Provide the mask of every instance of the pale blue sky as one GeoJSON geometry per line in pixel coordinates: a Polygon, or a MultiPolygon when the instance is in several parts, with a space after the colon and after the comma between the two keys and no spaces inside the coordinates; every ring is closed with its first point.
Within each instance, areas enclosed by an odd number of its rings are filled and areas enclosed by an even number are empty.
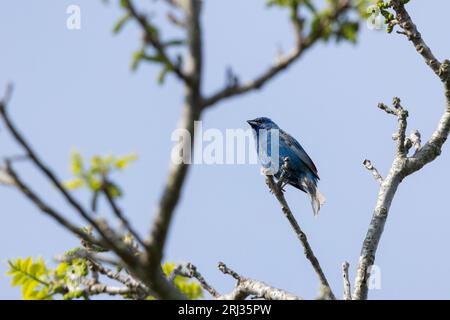
{"type": "MultiPolygon", "coordinates": [[[[156,84],[157,67],[143,66],[136,74],[129,71],[132,52],[139,47],[139,30],[131,24],[117,37],[110,30],[120,14],[116,4],[104,7],[99,0],[17,1],[0,2],[2,53],[0,59],[0,87],[13,80],[16,88],[10,109],[14,119],[42,156],[63,179],[69,177],[68,166],[69,151],[76,146],[84,155],[137,152],[140,159],[118,178],[126,192],[121,204],[138,230],[145,235],[152,220],[152,214],[165,177],[171,148],[170,135],[177,122],[182,103],[182,87],[170,76],[163,87],[156,84]],[[82,30],[69,32],[65,26],[66,6],[77,3],[82,9],[82,30]]],[[[364,24],[358,45],[318,45],[262,91],[218,105],[204,114],[204,128],[247,128],[246,119],[267,115],[301,142],[317,165],[322,179],[320,185],[328,200],[319,217],[314,218],[306,195],[288,187],[287,197],[337,295],[342,296],[341,262],[349,260],[352,282],[359,253],[379,190],[373,178],[361,162],[368,157],[384,175],[393,159],[394,145],[390,138],[396,127],[395,118],[386,116],[376,108],[378,102],[390,102],[393,96],[399,96],[410,112],[410,129],[419,129],[424,139],[429,137],[443,109],[444,99],[440,83],[403,36],[367,30],[364,24]]],[[[192,167],[171,231],[166,257],[170,261],[191,261],[221,293],[232,289],[234,281],[217,270],[217,261],[223,261],[243,275],[258,279],[308,298],[314,297],[318,291],[318,281],[298,241],[255,165],[223,166],[202,166],[192,167]]],[[[446,146],[441,157],[402,184],[394,201],[376,259],[382,275],[381,289],[370,291],[370,298],[450,298],[450,255],[448,251],[450,215],[447,203],[450,151],[446,146]]],[[[231,64],[244,81],[272,63],[277,46],[289,49],[291,35],[285,12],[266,9],[262,0],[207,0],[202,21],[204,26],[206,93],[223,85],[225,68],[231,64]]],[[[76,239],[39,212],[14,190],[0,188],[1,220],[0,229],[0,298],[20,298],[20,289],[9,287],[9,278],[5,277],[7,258],[43,255],[50,263],[53,256],[79,244],[76,239]]],[[[448,18],[450,3],[444,0],[426,1],[414,0],[408,7],[423,36],[439,58],[450,58],[450,42],[443,36],[450,26],[448,18]]],[[[62,210],[65,206],[46,181],[27,166],[21,165],[21,172],[41,194],[62,210]]],[[[0,133],[0,157],[19,152],[3,129],[0,133]]],[[[67,216],[76,214],[67,209],[67,216]]]]}

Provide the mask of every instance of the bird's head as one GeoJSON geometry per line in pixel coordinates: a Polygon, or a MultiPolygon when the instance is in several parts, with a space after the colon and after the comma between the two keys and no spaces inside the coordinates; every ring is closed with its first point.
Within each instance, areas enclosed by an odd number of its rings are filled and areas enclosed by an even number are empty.
{"type": "Polygon", "coordinates": [[[255,119],[247,121],[250,126],[255,130],[266,129],[266,130],[275,129],[279,129],[278,125],[275,123],[270,119],[266,117],[260,117],[255,119]]]}

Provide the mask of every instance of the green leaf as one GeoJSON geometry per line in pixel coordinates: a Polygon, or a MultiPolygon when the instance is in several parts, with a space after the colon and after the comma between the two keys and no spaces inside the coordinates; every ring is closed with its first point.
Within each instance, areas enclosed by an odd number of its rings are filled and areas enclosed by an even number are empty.
{"type": "Polygon", "coordinates": [[[27,257],[29,258],[25,259],[21,265],[21,270],[26,273],[29,273],[29,270],[32,264],[32,257],[27,257]]]}
{"type": "Polygon", "coordinates": [[[117,198],[121,196],[122,196],[122,192],[120,188],[115,184],[113,183],[109,183],[106,188],[107,191],[109,195],[113,198],[117,198]]]}
{"type": "Polygon", "coordinates": [[[89,180],[89,186],[91,190],[95,191],[99,191],[101,188],[102,184],[100,180],[96,178],[92,177],[89,180]]]}
{"type": "Polygon", "coordinates": [[[129,163],[137,160],[137,155],[135,154],[130,154],[128,155],[122,156],[115,160],[114,164],[116,168],[121,169],[122,169],[126,168],[129,164],[129,163]]]}
{"type": "Polygon", "coordinates": [[[141,61],[145,55],[145,49],[141,49],[139,50],[134,52],[132,58],[131,66],[130,67],[132,71],[136,71],[141,61]]]}
{"type": "Polygon", "coordinates": [[[28,281],[22,285],[22,295],[25,300],[30,300],[30,299],[32,296],[32,294],[39,284],[39,282],[35,281],[28,281]]]}
{"type": "Polygon", "coordinates": [[[79,152],[75,150],[76,151],[72,151],[71,156],[71,171],[73,175],[79,175],[81,172],[83,168],[83,163],[82,158],[79,152]]]}
{"type": "Polygon", "coordinates": [[[81,178],[74,178],[74,179],[64,182],[64,186],[68,189],[70,190],[74,190],[79,188],[83,186],[84,184],[84,180],[81,178]]]}
{"type": "Polygon", "coordinates": [[[22,295],[24,299],[47,299],[52,294],[49,294],[50,281],[47,276],[49,271],[45,265],[45,263],[40,256],[34,263],[32,257],[28,257],[27,259],[23,260],[19,258],[15,260],[8,261],[10,269],[8,270],[7,275],[12,276],[11,286],[22,286],[22,295]]]}
{"type": "Polygon", "coordinates": [[[164,68],[159,74],[157,80],[158,84],[161,85],[164,83],[166,76],[166,75],[172,70],[168,68],[164,68]]]}
{"type": "Polygon", "coordinates": [[[163,271],[167,278],[168,277],[169,277],[174,269],[175,268],[175,264],[171,262],[167,262],[165,263],[164,263],[162,267],[163,271]]]}
{"type": "Polygon", "coordinates": [[[64,278],[69,267],[70,267],[68,263],[64,262],[60,263],[54,272],[55,276],[60,279],[64,278]]]}
{"type": "Polygon", "coordinates": [[[16,273],[13,278],[11,282],[11,286],[16,286],[23,285],[23,284],[26,279],[26,275],[22,273],[16,273]]]}
{"type": "Polygon", "coordinates": [[[127,13],[116,23],[113,29],[113,33],[116,34],[122,29],[125,24],[130,18],[131,17],[129,13],[127,13]]]}
{"type": "MultiPolygon", "coordinates": [[[[196,282],[188,278],[177,275],[174,280],[174,283],[177,288],[190,299],[193,300],[201,298],[203,294],[201,286],[196,282]]],[[[171,262],[167,262],[162,265],[163,272],[167,276],[165,277],[169,277],[175,268],[175,264],[171,262]]]]}
{"type": "Polygon", "coordinates": [[[357,33],[359,25],[357,22],[351,22],[347,21],[343,23],[342,23],[340,27],[340,29],[337,35],[337,40],[344,39],[354,43],[356,43],[357,37],[357,33]]]}
{"type": "Polygon", "coordinates": [[[124,0],[120,0],[120,6],[125,9],[126,9],[130,6],[128,6],[128,1],[124,0]]]}

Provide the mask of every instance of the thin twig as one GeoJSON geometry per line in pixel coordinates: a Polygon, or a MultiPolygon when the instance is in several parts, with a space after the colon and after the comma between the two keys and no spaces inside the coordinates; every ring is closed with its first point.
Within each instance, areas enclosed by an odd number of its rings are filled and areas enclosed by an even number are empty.
{"type": "Polygon", "coordinates": [[[330,21],[334,21],[339,17],[346,13],[351,6],[349,0],[342,0],[337,2],[337,4],[332,7],[328,15],[320,20],[315,33],[307,37],[303,37],[298,17],[292,19],[296,40],[295,46],[289,54],[284,57],[282,57],[274,64],[254,79],[244,84],[235,86],[226,86],[210,96],[204,99],[203,104],[203,109],[214,105],[220,101],[256,90],[260,89],[284,70],[288,68],[302,56],[304,52],[320,39],[326,31],[326,27],[330,21]]]}
{"type": "Polygon", "coordinates": [[[379,173],[377,169],[373,166],[370,160],[366,159],[367,160],[364,160],[363,164],[372,174],[378,183],[381,184],[383,183],[383,178],[379,173]]]}
{"type": "Polygon", "coordinates": [[[342,265],[342,274],[344,286],[344,300],[352,300],[351,289],[351,285],[350,283],[348,269],[349,271],[349,264],[346,260],[342,265]]]}
{"type": "MultiPolygon", "coordinates": [[[[186,298],[163,275],[161,271],[161,262],[169,230],[175,210],[180,198],[183,185],[189,169],[189,164],[184,162],[178,163],[171,162],[169,172],[162,195],[161,196],[154,215],[154,221],[150,231],[146,255],[150,269],[148,272],[149,280],[161,298],[174,299],[181,299],[186,298]]],[[[188,49],[186,69],[185,72],[189,79],[185,87],[186,93],[183,111],[180,122],[180,127],[188,131],[192,140],[188,142],[194,145],[194,122],[200,119],[201,113],[201,91],[203,59],[202,52],[202,32],[200,20],[202,2],[198,0],[187,0],[186,5],[186,17],[188,40],[187,38],[188,49]]]]}
{"type": "Polygon", "coordinates": [[[280,289],[272,287],[268,285],[263,282],[247,278],[241,276],[221,262],[219,264],[219,270],[225,274],[232,276],[232,277],[238,281],[234,289],[231,293],[227,294],[217,297],[217,299],[222,300],[242,300],[248,297],[253,297],[268,300],[303,300],[299,297],[280,289]]]}
{"type": "Polygon", "coordinates": [[[48,166],[47,167],[37,155],[26,140],[19,132],[8,115],[6,101],[10,100],[7,93],[7,97],[0,102],[0,115],[9,131],[16,141],[25,151],[27,155],[35,166],[38,169],[51,181],[53,185],[60,193],[69,204],[73,208],[78,212],[80,216],[96,229],[96,230],[102,237],[108,245],[112,248],[125,260],[131,261],[132,257],[117,243],[107,236],[99,225],[87,212],[77,200],[68,192],[48,166]]]}
{"type": "Polygon", "coordinates": [[[175,267],[172,278],[177,275],[197,279],[203,289],[208,292],[211,296],[215,298],[219,298],[220,294],[210,285],[208,283],[204,278],[198,271],[196,266],[191,263],[180,263],[175,267]]]}
{"type": "Polygon", "coordinates": [[[108,190],[107,186],[109,185],[109,181],[104,181],[102,191],[106,198],[109,205],[116,216],[120,221],[127,231],[129,231],[139,244],[145,248],[147,247],[147,245],[136,231],[131,225],[131,224],[127,218],[126,218],[117,204],[114,198],[113,198],[108,190]]]}
{"type": "MultiPolygon", "coordinates": [[[[201,27],[200,23],[201,1],[197,0],[189,0],[187,12],[188,34],[188,67],[187,71],[192,81],[191,85],[186,87],[187,91],[183,113],[181,117],[181,123],[180,127],[190,132],[191,142],[193,146],[194,134],[194,122],[200,119],[201,111],[201,97],[200,88],[202,68],[202,56],[201,27]]],[[[159,268],[167,238],[168,231],[171,224],[175,208],[180,198],[182,188],[189,169],[189,164],[183,162],[179,163],[175,163],[171,162],[168,177],[161,197],[155,213],[154,222],[151,229],[148,250],[148,256],[150,260],[150,265],[155,268],[159,268]]]]}
{"type": "Polygon", "coordinates": [[[437,158],[441,153],[442,147],[447,139],[450,131],[450,82],[449,71],[450,61],[446,60],[439,62],[423,39],[405,8],[405,2],[398,0],[392,0],[391,4],[396,14],[396,19],[403,32],[414,45],[417,52],[424,58],[426,63],[440,79],[443,83],[445,88],[444,94],[446,98],[446,107],[436,129],[426,144],[420,148],[420,142],[415,153],[412,157],[407,157],[408,143],[405,137],[407,112],[400,107],[396,114],[399,120],[399,132],[397,136],[398,144],[397,153],[388,175],[383,182],[379,191],[377,203],[362,247],[355,279],[355,288],[352,299],[367,299],[368,293],[368,282],[370,275],[370,268],[374,263],[378,245],[382,235],[392,201],[400,183],[407,176],[412,174],[437,158]]]}
{"type": "Polygon", "coordinates": [[[393,100],[393,104],[398,120],[398,132],[396,136],[397,144],[397,153],[398,157],[403,158],[405,158],[407,154],[407,151],[405,147],[407,125],[408,111],[406,110],[402,107],[400,99],[396,96],[393,100]]]}
{"type": "Polygon", "coordinates": [[[47,204],[23,181],[15,171],[12,166],[9,160],[6,160],[6,171],[8,175],[13,181],[15,186],[21,191],[23,195],[27,198],[38,208],[43,212],[47,214],[63,227],[88,242],[93,243],[100,246],[104,246],[103,242],[94,238],[81,230],[81,228],[73,224],[66,219],[59,213],[54,209],[47,204]]]}
{"type": "Polygon", "coordinates": [[[164,45],[160,41],[153,31],[149,28],[149,24],[145,16],[137,11],[136,7],[131,0],[125,0],[124,2],[127,9],[129,13],[138,23],[141,27],[145,35],[145,39],[156,51],[163,59],[164,61],[175,74],[180,79],[190,86],[192,84],[192,80],[189,75],[185,74],[180,67],[178,63],[174,63],[169,56],[165,49],[164,45]]]}
{"type": "Polygon", "coordinates": [[[266,175],[266,182],[271,190],[274,194],[281,206],[283,212],[286,217],[294,230],[304,249],[306,257],[311,263],[314,270],[318,276],[322,287],[328,291],[328,295],[330,299],[335,300],[335,296],[332,291],[318,260],[314,254],[305,234],[301,229],[292,213],[292,212],[285,198],[283,193],[276,183],[271,175],[266,175]]]}
{"type": "Polygon", "coordinates": [[[96,261],[95,257],[88,257],[89,261],[93,264],[96,270],[100,273],[113,280],[115,280],[123,284],[132,289],[139,290],[144,293],[148,295],[153,292],[147,286],[130,275],[126,275],[119,272],[114,271],[105,267],[96,261]]]}

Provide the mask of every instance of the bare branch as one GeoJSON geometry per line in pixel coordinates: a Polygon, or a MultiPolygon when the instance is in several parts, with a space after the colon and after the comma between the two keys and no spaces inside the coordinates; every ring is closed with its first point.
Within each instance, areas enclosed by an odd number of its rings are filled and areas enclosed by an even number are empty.
{"type": "Polygon", "coordinates": [[[407,125],[408,111],[404,109],[401,105],[401,102],[399,98],[395,97],[393,101],[393,105],[397,115],[398,119],[398,131],[396,139],[397,141],[397,155],[402,158],[405,158],[407,154],[405,146],[406,132],[407,125]]]}
{"type": "Polygon", "coordinates": [[[27,198],[38,208],[43,212],[47,214],[51,217],[58,223],[66,229],[83,239],[87,241],[101,246],[105,245],[102,241],[94,238],[81,230],[81,228],[76,226],[67,220],[59,213],[54,209],[47,204],[33,191],[25,183],[14,170],[9,160],[6,160],[6,171],[9,177],[13,180],[13,184],[21,191],[23,195],[27,198]]]}
{"type": "Polygon", "coordinates": [[[406,140],[406,131],[407,125],[408,111],[403,108],[400,99],[397,97],[393,97],[393,108],[389,107],[383,103],[378,103],[378,108],[379,108],[389,114],[397,116],[398,120],[398,130],[393,136],[393,140],[397,141],[397,152],[399,156],[405,158],[410,147],[408,149],[408,144],[406,140]]]}
{"type": "Polygon", "coordinates": [[[355,288],[353,296],[354,299],[367,299],[367,282],[370,276],[369,271],[370,266],[374,263],[375,255],[384,227],[391,204],[399,185],[405,176],[405,168],[407,160],[407,154],[408,150],[405,135],[407,123],[408,112],[401,106],[400,98],[393,98],[393,109],[381,103],[377,106],[387,113],[397,116],[398,122],[398,131],[393,137],[397,142],[397,150],[395,158],[387,177],[383,180],[377,179],[378,173],[368,159],[363,163],[372,173],[376,179],[380,182],[380,187],[377,204],[361,251],[355,283],[355,288]]]}
{"type": "Polygon", "coordinates": [[[179,0],[164,0],[164,2],[165,2],[170,6],[174,8],[181,8],[181,6],[179,2],[179,0]]]}
{"type": "Polygon", "coordinates": [[[187,27],[187,25],[184,20],[180,19],[172,13],[170,11],[167,15],[167,19],[174,25],[184,29],[188,28],[187,27]]]}
{"type": "Polygon", "coordinates": [[[417,130],[413,130],[410,135],[405,141],[405,145],[406,153],[408,153],[411,148],[412,148],[413,146],[416,151],[417,152],[421,147],[421,135],[419,131],[417,130]]]}
{"type": "Polygon", "coordinates": [[[235,279],[238,281],[234,289],[231,293],[227,294],[217,297],[217,299],[222,300],[242,300],[247,298],[251,296],[268,300],[301,300],[301,298],[287,292],[283,290],[272,287],[262,282],[255,280],[247,278],[241,276],[231,269],[227,267],[224,263],[220,262],[219,265],[219,269],[225,274],[231,275],[235,279]]]}
{"type": "Polygon", "coordinates": [[[378,106],[378,108],[386,112],[387,114],[394,115],[395,115],[396,117],[397,113],[396,111],[385,104],[383,103],[379,103],[378,106]]]}
{"type": "Polygon", "coordinates": [[[294,49],[287,55],[278,59],[278,61],[254,79],[244,84],[235,86],[227,86],[208,97],[203,100],[203,109],[214,105],[222,100],[260,89],[276,76],[289,67],[301,57],[303,53],[319,40],[323,34],[326,25],[331,21],[335,20],[346,12],[351,7],[350,0],[339,0],[332,8],[328,15],[321,20],[315,34],[308,37],[303,37],[302,32],[301,24],[295,11],[291,20],[295,31],[296,43],[294,49]]]}
{"type": "Polygon", "coordinates": [[[107,186],[109,185],[109,181],[104,181],[102,190],[107,200],[107,201],[115,215],[120,221],[127,231],[131,233],[131,235],[135,238],[137,242],[145,248],[146,248],[147,244],[143,241],[139,234],[135,231],[128,219],[123,214],[121,210],[108,190],[107,186]]]}
{"type": "Polygon", "coordinates": [[[184,277],[193,278],[197,279],[203,289],[208,292],[211,296],[215,298],[219,298],[220,294],[210,285],[207,282],[201,274],[197,271],[197,267],[191,263],[187,262],[189,263],[181,263],[176,266],[171,276],[173,282],[173,278],[177,275],[183,276],[184,277]]]}
{"type": "Polygon", "coordinates": [[[352,300],[351,289],[351,285],[350,283],[348,269],[349,271],[349,264],[346,260],[342,265],[342,274],[344,286],[344,300],[352,300]]]}
{"type": "MultiPolygon", "coordinates": [[[[149,265],[148,257],[145,255],[136,256],[129,248],[117,233],[108,226],[106,222],[98,220],[94,220],[60,183],[53,172],[39,159],[28,143],[15,127],[9,117],[6,111],[6,106],[3,101],[0,104],[0,115],[12,135],[18,143],[27,153],[27,155],[32,162],[53,184],[71,206],[75,208],[82,218],[86,220],[101,236],[101,240],[96,240],[82,232],[40,199],[19,177],[13,170],[10,165],[7,172],[14,180],[20,191],[40,209],[54,219],[61,225],[73,233],[79,236],[88,243],[92,243],[113,250],[116,255],[121,258],[127,268],[148,287],[155,291],[155,296],[160,298],[177,299],[183,299],[186,297],[171,284],[167,280],[162,272],[160,263],[161,259],[161,254],[155,263],[149,265]]],[[[163,247],[159,247],[161,251],[163,247]]]]}
{"type": "Polygon", "coordinates": [[[100,263],[96,260],[95,256],[90,256],[88,259],[94,266],[96,270],[100,273],[113,280],[115,280],[123,284],[127,287],[145,293],[147,296],[153,292],[147,286],[130,275],[126,275],[119,272],[114,271],[105,267],[100,263]]]}
{"type": "Polygon", "coordinates": [[[9,104],[12,97],[13,91],[14,91],[14,87],[12,83],[8,83],[6,86],[5,92],[3,97],[0,101],[0,105],[4,108],[9,104]]]}
{"type": "MultiPolygon", "coordinates": [[[[151,231],[150,244],[150,256],[152,261],[159,264],[161,258],[173,212],[179,200],[183,184],[188,171],[189,165],[185,163],[171,163],[170,170],[164,190],[158,206],[155,213],[155,220],[151,231]]],[[[190,53],[188,61],[189,67],[189,72],[195,84],[193,87],[189,87],[184,108],[184,112],[181,119],[181,127],[189,132],[193,143],[194,133],[194,122],[200,118],[200,97],[199,86],[201,75],[201,67],[202,61],[201,51],[200,24],[199,19],[201,2],[197,0],[190,0],[190,9],[188,14],[189,30],[189,43],[190,53]]]]}
{"type": "MultiPolygon", "coordinates": [[[[158,293],[163,298],[183,298],[173,285],[164,278],[157,275],[161,273],[160,266],[169,229],[175,208],[180,198],[183,185],[189,169],[189,164],[185,163],[176,163],[170,162],[169,174],[161,197],[155,213],[155,219],[151,229],[147,253],[147,257],[151,269],[149,273],[151,277],[150,281],[156,285],[160,289],[158,293]]],[[[179,143],[189,143],[193,146],[194,138],[194,122],[200,119],[201,111],[201,103],[202,99],[200,90],[203,59],[202,56],[202,44],[200,18],[202,4],[200,0],[188,0],[186,11],[186,20],[188,27],[188,53],[186,71],[191,81],[186,87],[185,103],[182,114],[180,127],[190,133],[191,141],[180,141],[179,143]]]]}
{"type": "Polygon", "coordinates": [[[446,81],[448,75],[443,74],[441,71],[441,64],[424,41],[421,35],[416,26],[413,22],[402,1],[398,0],[391,1],[393,8],[396,13],[396,19],[397,23],[402,29],[400,33],[406,35],[409,40],[413,43],[417,51],[424,59],[427,65],[440,77],[442,81],[446,81]]]}
{"type": "Polygon", "coordinates": [[[98,253],[95,253],[89,250],[84,247],[79,247],[74,249],[69,252],[62,255],[58,255],[54,257],[54,260],[58,262],[65,262],[72,261],[79,258],[83,259],[87,259],[94,260],[100,263],[107,264],[113,266],[117,268],[123,266],[119,262],[114,259],[105,256],[98,253]]]}
{"type": "Polygon", "coordinates": [[[6,168],[4,168],[0,167],[0,185],[12,186],[16,185],[14,183],[14,179],[8,174],[6,168]]]}
{"type": "Polygon", "coordinates": [[[106,294],[114,296],[115,295],[129,295],[135,293],[131,288],[126,287],[122,287],[108,286],[104,284],[95,284],[88,286],[85,290],[85,294],[89,296],[97,295],[102,294],[106,294]]]}
{"type": "Polygon", "coordinates": [[[402,29],[402,33],[408,36],[417,51],[425,60],[427,64],[441,80],[445,87],[446,107],[437,127],[429,140],[424,146],[420,148],[420,134],[416,142],[417,150],[412,157],[407,157],[409,143],[405,136],[407,112],[400,106],[396,111],[399,121],[399,128],[397,153],[388,175],[381,185],[376,206],[361,251],[356,275],[353,299],[366,299],[368,294],[368,286],[367,282],[370,276],[369,268],[373,265],[376,253],[393,198],[399,185],[405,177],[412,174],[431,162],[439,156],[443,145],[447,139],[450,131],[450,88],[449,69],[450,61],[446,60],[442,63],[437,60],[417,29],[406,10],[402,1],[398,0],[391,1],[399,25],[402,29]]]}
{"type": "MultiPolygon", "coordinates": [[[[4,103],[10,98],[2,100],[0,103],[0,115],[9,131],[18,144],[24,149],[29,158],[35,166],[53,185],[60,193],[70,206],[76,210],[82,218],[95,228],[97,232],[101,235],[107,245],[115,250],[124,260],[129,260],[127,261],[133,260],[127,251],[117,243],[107,236],[99,225],[87,212],[77,200],[75,200],[60,182],[54,173],[38,157],[34,151],[12,122],[7,112],[7,105],[4,103]]],[[[7,173],[11,175],[11,171],[7,173]]]]}
{"type": "Polygon", "coordinates": [[[79,248],[78,250],[72,250],[70,253],[55,257],[55,260],[59,262],[70,262],[74,260],[79,258],[86,259],[89,263],[92,268],[92,271],[103,275],[124,285],[130,289],[130,293],[134,293],[144,298],[149,295],[155,293],[143,283],[132,276],[127,274],[124,274],[119,271],[115,271],[106,267],[101,264],[104,262],[112,264],[117,265],[114,261],[110,261],[91,252],[83,248],[79,248]]]}
{"type": "MultiPolygon", "coordinates": [[[[322,287],[328,290],[328,294],[330,299],[335,300],[335,297],[319,263],[318,259],[316,258],[308,241],[306,235],[301,229],[291,211],[282,191],[275,182],[272,175],[266,175],[266,182],[270,189],[274,194],[281,206],[283,212],[286,217],[294,230],[304,249],[306,257],[311,263],[314,270],[318,276],[322,287]]],[[[289,163],[285,162],[284,167],[289,163]]]]}
{"type": "Polygon", "coordinates": [[[163,59],[164,61],[169,67],[177,76],[180,79],[186,84],[191,85],[192,80],[189,75],[185,74],[180,67],[178,63],[173,62],[167,53],[164,46],[160,41],[151,28],[146,18],[143,14],[139,13],[131,0],[125,0],[125,6],[130,14],[138,23],[141,27],[145,35],[145,39],[148,44],[150,44],[163,59]]]}
{"type": "Polygon", "coordinates": [[[380,175],[378,171],[372,164],[370,160],[366,159],[367,160],[364,160],[363,164],[372,174],[378,183],[381,184],[383,183],[383,179],[381,175],[380,175]]]}

